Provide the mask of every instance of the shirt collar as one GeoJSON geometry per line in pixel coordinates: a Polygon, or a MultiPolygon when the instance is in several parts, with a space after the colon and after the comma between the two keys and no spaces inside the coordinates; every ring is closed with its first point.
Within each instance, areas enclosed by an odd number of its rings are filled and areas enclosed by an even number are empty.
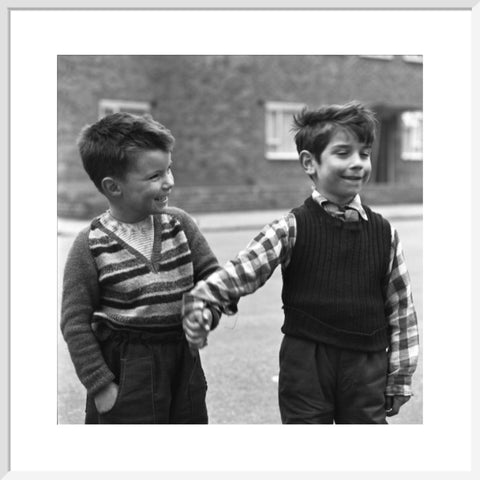
{"type": "MultiPolygon", "coordinates": [[[[363,220],[368,221],[368,218],[365,211],[362,206],[361,201],[359,194],[357,194],[352,200],[351,202],[346,205],[350,208],[355,209],[359,213],[363,220]]],[[[313,187],[312,195],[312,199],[316,202],[323,207],[326,202],[331,202],[328,199],[314,188],[313,187]]]]}

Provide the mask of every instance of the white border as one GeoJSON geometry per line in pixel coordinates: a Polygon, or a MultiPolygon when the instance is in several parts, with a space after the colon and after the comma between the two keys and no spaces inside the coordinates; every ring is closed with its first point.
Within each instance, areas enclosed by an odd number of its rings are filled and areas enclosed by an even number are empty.
{"type": "MultiPolygon", "coordinates": [[[[52,90],[56,95],[55,82],[50,75],[55,64],[52,58],[57,53],[99,53],[95,48],[88,52],[89,48],[82,39],[82,32],[74,29],[80,25],[84,29],[85,23],[78,22],[79,15],[85,19],[84,12],[76,12],[74,25],[67,23],[64,16],[60,21],[59,12],[26,12],[21,15],[37,16],[36,20],[29,24],[24,18],[12,30],[12,73],[16,72],[23,59],[30,59],[28,71],[35,72],[35,86],[41,89],[42,96],[32,86],[32,82],[25,83],[27,76],[24,69],[21,78],[12,76],[12,154],[11,158],[12,176],[12,269],[11,273],[12,287],[12,400],[12,467],[17,470],[26,469],[30,470],[66,469],[79,470],[96,468],[100,470],[113,468],[123,470],[129,469],[121,455],[117,455],[115,464],[110,463],[94,466],[83,458],[79,466],[78,455],[72,458],[70,454],[78,449],[74,447],[80,442],[89,446],[94,452],[101,452],[103,458],[111,458],[111,448],[105,449],[105,435],[97,429],[93,435],[83,426],[70,428],[52,427],[52,400],[47,386],[51,384],[51,372],[41,368],[38,375],[32,376],[31,369],[24,368],[33,364],[25,362],[25,351],[35,357],[35,367],[50,366],[55,359],[56,344],[52,349],[47,348],[51,339],[45,337],[49,324],[47,318],[56,318],[56,301],[52,312],[45,294],[53,289],[56,294],[56,271],[52,273],[52,259],[56,258],[55,243],[46,233],[44,239],[35,235],[35,240],[39,240],[38,248],[42,255],[34,255],[37,275],[29,279],[39,279],[38,271],[42,272],[41,283],[46,290],[30,291],[28,305],[41,305],[45,307],[39,317],[25,315],[25,295],[17,296],[21,285],[26,281],[21,271],[28,271],[32,264],[32,256],[26,261],[23,254],[31,245],[31,240],[22,242],[25,232],[24,226],[28,224],[28,230],[50,232],[52,227],[55,231],[56,222],[49,213],[44,216],[38,214],[28,220],[27,224],[21,221],[24,217],[21,212],[35,212],[36,202],[32,205],[32,196],[37,197],[42,185],[41,193],[46,205],[46,212],[56,212],[56,186],[50,184],[51,177],[56,179],[56,170],[50,167],[49,159],[55,158],[55,135],[56,123],[46,114],[52,110],[52,90]],[[36,146],[33,150],[25,141],[25,129],[18,137],[20,125],[24,126],[24,112],[32,110],[32,106],[37,107],[34,111],[41,112],[42,123],[35,123],[35,129],[28,132],[29,143],[36,146]],[[27,324],[36,342],[29,342],[23,334],[21,345],[17,341],[27,324]],[[43,392],[36,403],[38,408],[33,407],[28,392],[43,392]],[[25,38],[36,38],[35,42],[26,47],[25,38]],[[39,337],[43,342],[42,350],[38,349],[39,337]],[[77,50],[71,45],[76,36],[77,50]],[[22,108],[22,101],[28,103],[29,108],[22,108]],[[87,440],[83,436],[82,429],[88,436],[87,440]],[[51,18],[50,23],[46,20],[47,16],[51,18]],[[29,385],[26,393],[24,385],[29,385]],[[15,168],[22,164],[22,169],[15,168]],[[18,44],[20,51],[15,50],[18,44]],[[32,101],[31,95],[37,100],[32,101]],[[29,379],[28,384],[23,379],[29,379]],[[61,45],[62,51],[58,51],[61,45]],[[44,446],[49,445],[48,450],[44,446]]],[[[445,225],[445,215],[456,217],[469,233],[470,211],[468,207],[470,192],[468,185],[461,191],[467,204],[465,209],[460,212],[450,205],[446,205],[441,214],[436,209],[432,209],[435,196],[443,191],[441,185],[450,185],[456,181],[460,185],[465,185],[465,178],[470,178],[470,128],[464,124],[461,132],[456,130],[456,125],[449,124],[448,136],[442,135],[442,142],[428,142],[427,137],[431,134],[431,140],[438,138],[438,133],[446,122],[438,120],[445,117],[445,105],[455,104],[455,111],[458,118],[470,118],[469,108],[470,102],[469,95],[470,35],[469,28],[470,12],[448,12],[448,23],[445,17],[442,24],[441,12],[396,12],[394,24],[377,23],[380,16],[385,16],[389,12],[364,12],[377,18],[373,20],[375,37],[390,40],[393,36],[393,42],[381,42],[382,47],[389,53],[399,54],[420,52],[424,55],[425,79],[425,113],[430,112],[431,124],[437,127],[432,130],[425,128],[426,141],[425,158],[455,158],[456,169],[440,169],[438,163],[425,164],[425,173],[427,178],[432,175],[440,184],[426,184],[425,195],[425,244],[430,246],[425,253],[425,302],[424,317],[435,318],[442,326],[449,314],[456,319],[456,323],[466,334],[464,340],[468,338],[470,313],[469,288],[458,290],[459,281],[440,285],[434,270],[435,263],[434,259],[439,250],[435,248],[436,240],[436,233],[439,227],[445,225]],[[435,41],[435,45],[425,45],[428,41],[423,34],[423,38],[405,38],[395,34],[395,23],[402,25],[401,17],[405,18],[405,14],[409,14],[409,32],[422,32],[423,25],[429,24],[429,37],[435,41]],[[442,287],[445,292],[463,299],[462,305],[454,305],[446,299],[446,307],[441,309],[435,307],[439,294],[442,295],[442,287]],[[451,27],[456,25],[454,18],[461,18],[459,30],[451,27]],[[448,66],[450,70],[445,73],[445,58],[449,59],[448,66]],[[448,137],[456,139],[462,138],[462,142],[451,142],[448,137]],[[455,92],[451,85],[461,86],[455,92]],[[448,44],[446,38],[445,31],[449,31],[448,44]],[[428,281],[433,284],[427,292],[428,281]],[[429,16],[428,22],[420,17],[429,16]],[[380,26],[388,30],[382,33],[380,26]],[[435,22],[431,21],[431,16],[435,16],[435,22]],[[418,17],[416,24],[413,16],[418,17]]],[[[469,364],[470,351],[467,343],[451,341],[456,332],[449,329],[435,329],[435,341],[449,346],[448,355],[456,360],[450,364],[445,365],[444,357],[440,353],[445,352],[432,344],[428,345],[427,336],[430,329],[424,328],[425,342],[425,382],[432,382],[441,392],[442,403],[434,401],[441,395],[437,391],[425,390],[425,426],[411,426],[404,428],[397,426],[381,432],[381,440],[366,435],[378,448],[377,452],[386,462],[379,461],[376,465],[378,469],[391,469],[391,451],[398,451],[402,436],[406,435],[409,441],[408,460],[402,456],[403,463],[395,466],[395,470],[409,469],[420,470],[468,470],[470,447],[469,441],[470,407],[469,397],[470,370],[459,368],[469,364]],[[457,405],[442,389],[446,378],[446,387],[462,388],[462,403],[457,405]],[[449,408],[444,408],[446,396],[449,408]],[[428,450],[422,447],[426,444],[430,445],[428,450]],[[455,443],[447,441],[455,437],[455,443]]],[[[219,429],[210,426],[193,430],[187,427],[178,440],[178,445],[184,445],[186,436],[193,445],[208,445],[208,452],[213,447],[213,455],[205,455],[203,448],[192,449],[190,466],[194,470],[212,469],[217,470],[319,470],[319,451],[328,452],[328,446],[342,444],[345,449],[345,442],[357,442],[358,450],[350,452],[348,466],[329,455],[322,455],[321,470],[329,470],[335,466],[350,470],[359,470],[362,465],[368,469],[373,467],[370,459],[371,447],[364,451],[365,446],[370,442],[365,441],[366,430],[360,426],[346,432],[339,428],[327,430],[319,436],[317,431],[313,442],[311,437],[307,446],[296,437],[294,446],[291,437],[296,433],[281,426],[272,428],[274,434],[266,439],[265,427],[231,427],[219,429]],[[254,463],[247,453],[264,450],[267,444],[269,449],[262,459],[257,459],[254,463]],[[246,428],[247,436],[240,436],[246,428]],[[304,460],[300,466],[298,460],[304,460]],[[299,446],[301,451],[297,453],[299,446]]],[[[170,455],[171,445],[179,435],[172,431],[162,431],[161,439],[154,435],[151,444],[141,452],[134,448],[135,469],[139,469],[139,464],[146,469],[176,470],[189,467],[184,463],[182,456],[170,455]],[[159,451],[170,452],[166,462],[159,460],[159,451]],[[165,432],[173,435],[166,446],[164,436],[165,432]]],[[[447,266],[447,278],[469,278],[469,259],[468,255],[470,244],[468,238],[458,235],[458,229],[445,233],[444,244],[457,246],[458,264],[447,266]]],[[[146,22],[142,22],[142,53],[172,53],[172,44],[168,42],[168,51],[165,44],[158,45],[158,37],[152,38],[158,30],[158,25],[152,25],[150,30],[145,25],[151,16],[150,12],[146,22]]],[[[245,45],[233,45],[231,51],[212,51],[213,40],[210,29],[201,42],[195,42],[194,47],[203,53],[250,53],[245,45]]],[[[262,51],[257,53],[333,53],[326,47],[313,43],[313,48],[309,48],[305,51],[299,51],[299,46],[289,40],[289,44],[282,45],[283,51],[262,51]]],[[[127,45],[120,39],[116,46],[109,45],[109,51],[101,53],[141,53],[133,50],[140,48],[131,43],[127,45]]],[[[249,32],[254,31],[253,24],[258,28],[271,22],[273,12],[268,12],[269,22],[259,22],[262,12],[257,12],[253,22],[249,22],[249,32]]],[[[308,24],[314,20],[311,12],[303,20],[306,32],[316,33],[319,25],[308,24]]],[[[373,33],[362,29],[363,37],[355,41],[355,48],[360,49],[368,37],[373,46],[373,33]]],[[[228,28],[226,24],[220,24],[222,38],[232,38],[235,34],[235,26],[228,28]]],[[[359,53],[351,50],[352,46],[335,41],[336,53],[359,53]]],[[[133,427],[134,435],[126,434],[125,438],[134,440],[135,447],[144,444],[136,439],[143,437],[135,435],[141,430],[133,427]]],[[[181,45],[175,44],[175,48],[186,49],[175,53],[192,53],[192,45],[181,45]]],[[[90,17],[88,32],[103,31],[95,28],[96,21],[90,17]]],[[[323,23],[322,35],[326,36],[333,25],[329,22],[323,23]]],[[[214,12],[209,12],[208,21],[216,22],[221,18],[214,12]]],[[[159,23],[165,27],[161,32],[166,34],[167,26],[174,30],[175,22],[159,23]]],[[[344,17],[349,16],[349,12],[342,12],[342,25],[345,25],[344,17]]],[[[172,31],[168,38],[175,38],[179,31],[172,31]]],[[[191,36],[195,31],[193,23],[188,30],[191,36]]],[[[190,12],[183,12],[182,20],[190,16],[190,12]]],[[[303,429],[301,433],[310,438],[311,434],[303,429]]],[[[123,442],[118,444],[120,453],[125,446],[123,442]]],[[[235,12],[235,22],[239,20],[239,12],[235,12]]],[[[101,16],[106,12],[96,12],[95,17],[101,16]]],[[[142,431],[157,432],[151,428],[142,431]]],[[[359,11],[354,14],[358,22],[359,11]]],[[[257,43],[256,49],[263,43],[257,43]]],[[[224,49],[226,42],[221,42],[224,49]]],[[[280,42],[274,42],[277,47],[280,42]]],[[[206,26],[204,21],[202,28],[206,26]]]]}

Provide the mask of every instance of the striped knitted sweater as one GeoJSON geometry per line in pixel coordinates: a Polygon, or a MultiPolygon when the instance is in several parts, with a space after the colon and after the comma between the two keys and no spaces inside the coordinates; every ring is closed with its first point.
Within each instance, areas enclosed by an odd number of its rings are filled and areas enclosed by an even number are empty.
{"type": "MultiPolygon", "coordinates": [[[[154,240],[151,258],[147,258],[106,227],[101,216],[94,219],[88,227],[79,233],[69,253],[65,268],[62,303],[61,329],[67,343],[77,374],[89,393],[93,394],[115,378],[104,362],[98,339],[103,325],[119,329],[123,328],[164,332],[175,330],[181,332],[181,304],[183,294],[191,289],[196,282],[206,277],[218,268],[217,260],[191,217],[180,209],[170,207],[154,217],[154,240]]],[[[218,320],[218,313],[213,311],[216,324],[218,320]]]]}
{"type": "Polygon", "coordinates": [[[103,319],[117,327],[156,327],[165,328],[181,324],[180,317],[182,294],[194,287],[192,256],[186,235],[178,219],[168,214],[161,214],[155,218],[157,225],[153,227],[160,233],[154,236],[153,250],[151,259],[145,257],[106,227],[101,217],[93,221],[89,233],[89,248],[95,262],[101,294],[101,302],[94,314],[94,323],[103,319]]]}

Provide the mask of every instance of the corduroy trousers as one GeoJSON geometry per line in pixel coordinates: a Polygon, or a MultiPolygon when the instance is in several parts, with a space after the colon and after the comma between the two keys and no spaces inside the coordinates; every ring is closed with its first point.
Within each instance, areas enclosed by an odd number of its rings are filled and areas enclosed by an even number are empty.
{"type": "Polygon", "coordinates": [[[207,384],[198,352],[192,354],[182,332],[168,337],[148,333],[126,332],[113,332],[101,345],[105,361],[115,376],[115,382],[119,385],[118,397],[112,409],[102,415],[97,412],[93,397],[87,395],[85,423],[116,424],[208,424],[206,401],[207,384]]]}
{"type": "Polygon", "coordinates": [[[366,352],[347,350],[290,336],[285,334],[280,350],[279,399],[282,424],[386,424],[385,399],[384,395],[387,375],[388,359],[386,351],[366,352]]]}

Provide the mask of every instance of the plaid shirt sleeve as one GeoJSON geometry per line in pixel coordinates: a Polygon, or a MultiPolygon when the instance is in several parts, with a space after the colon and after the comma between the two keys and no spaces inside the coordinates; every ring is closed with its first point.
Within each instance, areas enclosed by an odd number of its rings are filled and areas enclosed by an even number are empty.
{"type": "Polygon", "coordinates": [[[392,241],[389,278],[386,288],[386,298],[385,307],[389,329],[390,342],[389,353],[389,366],[386,390],[386,395],[412,395],[411,384],[413,374],[417,366],[419,347],[419,338],[416,311],[414,307],[409,275],[407,269],[402,248],[397,231],[392,226],[392,241]]]}
{"type": "Polygon", "coordinates": [[[184,294],[182,314],[186,315],[193,310],[201,309],[207,304],[218,305],[224,314],[231,315],[237,313],[237,303],[241,297],[253,293],[269,279],[278,265],[288,266],[295,241],[296,229],[296,223],[294,215],[290,213],[283,217],[265,226],[246,247],[237,255],[235,259],[228,262],[206,279],[201,281],[188,293],[184,294]]]}

